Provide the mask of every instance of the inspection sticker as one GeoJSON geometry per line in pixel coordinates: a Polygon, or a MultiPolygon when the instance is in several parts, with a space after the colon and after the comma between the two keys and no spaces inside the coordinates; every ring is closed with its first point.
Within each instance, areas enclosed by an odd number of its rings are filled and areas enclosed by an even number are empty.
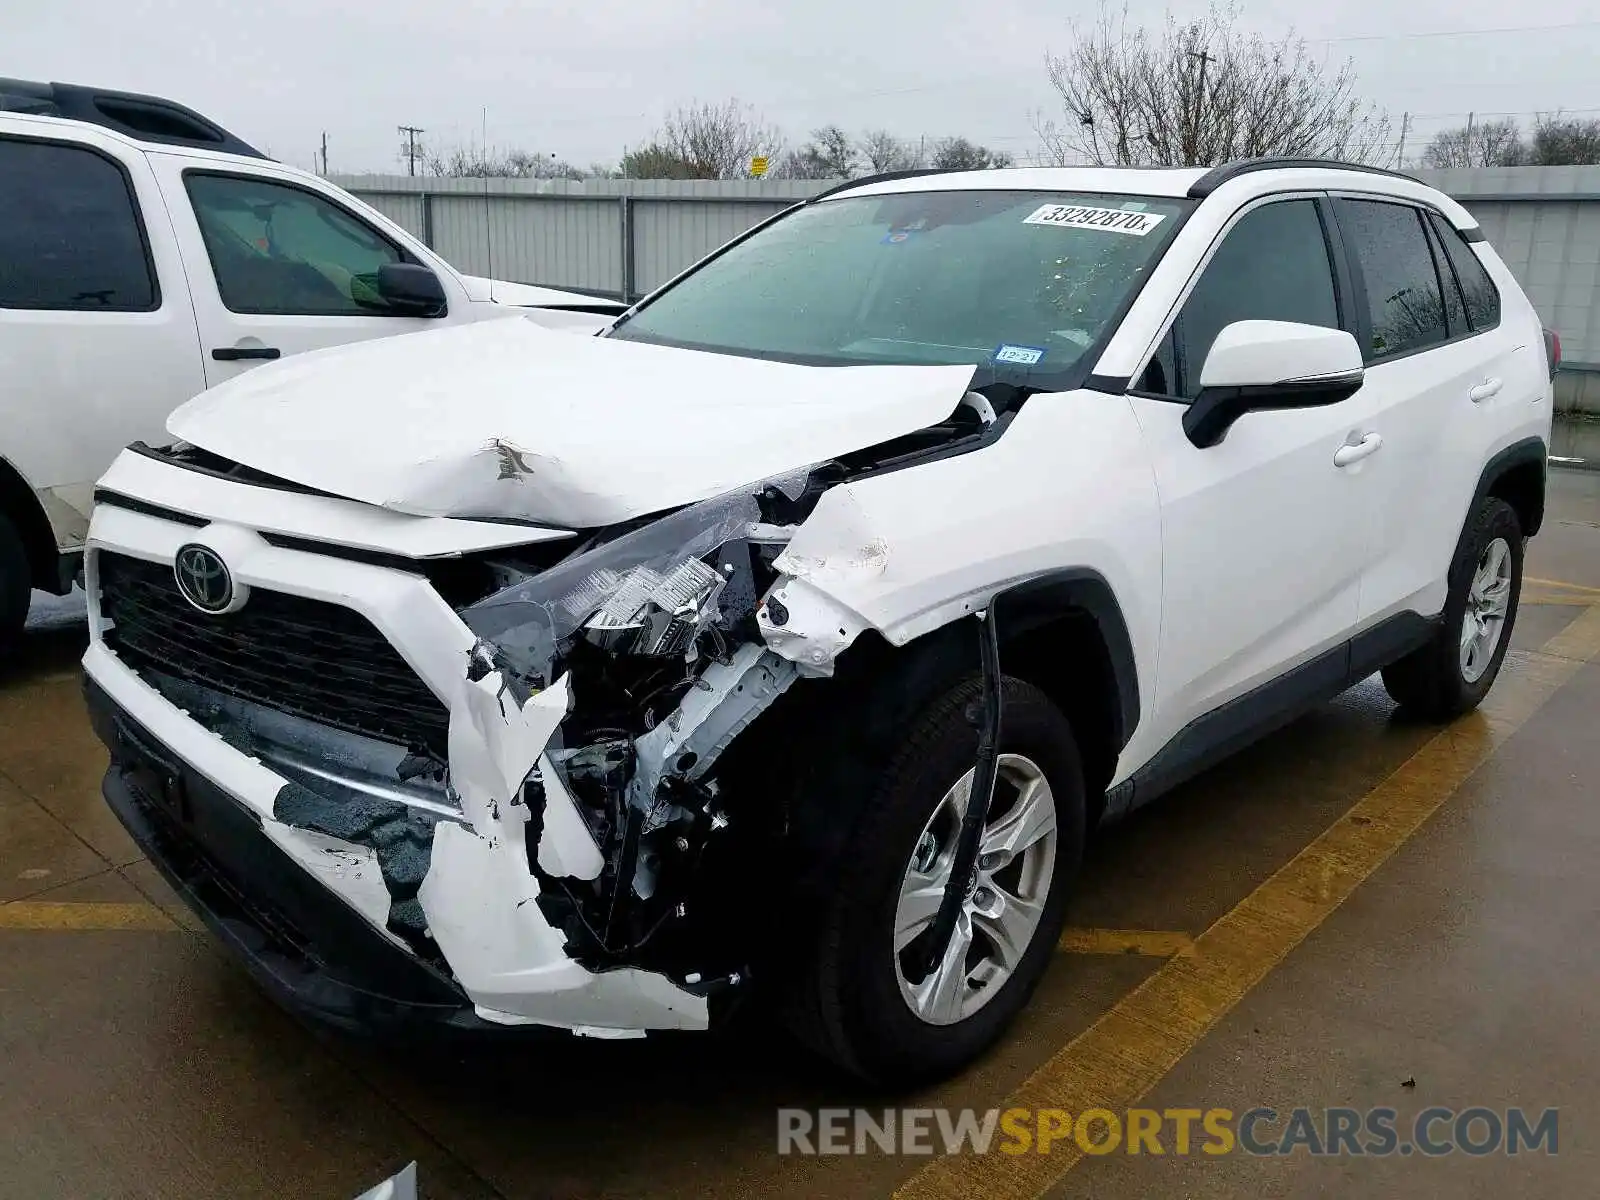
{"type": "Polygon", "coordinates": [[[1023,220],[1025,224],[1032,224],[1104,230],[1143,237],[1165,220],[1165,214],[1056,204],[1048,204],[1040,207],[1023,220]]]}
{"type": "Polygon", "coordinates": [[[1027,365],[1037,364],[1047,352],[1042,348],[1009,344],[1001,344],[994,352],[992,356],[994,362],[1027,365]]]}

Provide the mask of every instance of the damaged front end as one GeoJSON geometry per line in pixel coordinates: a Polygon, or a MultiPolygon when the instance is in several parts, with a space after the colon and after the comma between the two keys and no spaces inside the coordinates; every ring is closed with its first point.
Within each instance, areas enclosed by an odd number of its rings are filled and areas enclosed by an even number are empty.
{"type": "MultiPolygon", "coordinates": [[[[748,948],[726,933],[734,924],[725,907],[742,903],[717,881],[751,870],[744,853],[769,818],[727,794],[717,768],[726,749],[803,673],[821,673],[774,651],[764,639],[764,598],[781,576],[774,564],[823,491],[842,478],[843,468],[830,464],[769,480],[692,506],[608,538],[602,535],[552,569],[531,571],[459,613],[476,638],[465,663],[467,703],[451,717],[450,784],[470,829],[499,832],[470,845],[460,828],[436,831],[432,867],[419,893],[424,909],[455,873],[495,874],[495,838],[512,844],[527,874],[518,903],[531,902],[562,938],[570,962],[599,975],[620,971],[661,976],[698,998],[732,998],[749,976],[748,948]]],[[[469,974],[484,931],[443,927],[434,919],[429,930],[458,974],[469,974]]],[[[503,911],[501,899],[486,897],[486,911],[503,911]]],[[[506,873],[499,886],[517,888],[506,873]]]]}

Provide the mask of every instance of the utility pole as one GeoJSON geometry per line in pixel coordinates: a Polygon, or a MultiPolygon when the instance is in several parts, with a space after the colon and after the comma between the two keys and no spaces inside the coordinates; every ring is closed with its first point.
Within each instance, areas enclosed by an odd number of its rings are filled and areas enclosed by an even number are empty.
{"type": "Polygon", "coordinates": [[[415,176],[418,151],[417,137],[426,131],[417,127],[403,125],[398,127],[399,132],[407,138],[407,144],[404,152],[408,162],[408,172],[409,176],[415,176]]]}
{"type": "Polygon", "coordinates": [[[323,131],[321,138],[321,176],[328,177],[328,159],[327,136],[326,131],[323,131]]]}
{"type": "Polygon", "coordinates": [[[1409,114],[1407,110],[1403,115],[1400,137],[1396,150],[1394,166],[1399,169],[1404,167],[1404,150],[1409,128],[1409,114]]]}
{"type": "Polygon", "coordinates": [[[1198,94],[1194,113],[1191,123],[1189,139],[1190,145],[1185,148],[1185,156],[1189,165],[1200,165],[1195,161],[1198,157],[1200,125],[1204,114],[1206,73],[1208,64],[1216,59],[1207,50],[1195,51],[1187,51],[1188,57],[1199,60],[1200,65],[1198,83],[1198,94]]]}
{"type": "Polygon", "coordinates": [[[1465,151],[1466,161],[1464,165],[1470,167],[1476,165],[1473,156],[1473,138],[1475,119],[1475,112],[1469,112],[1469,117],[1466,128],[1465,139],[1465,151]]]}

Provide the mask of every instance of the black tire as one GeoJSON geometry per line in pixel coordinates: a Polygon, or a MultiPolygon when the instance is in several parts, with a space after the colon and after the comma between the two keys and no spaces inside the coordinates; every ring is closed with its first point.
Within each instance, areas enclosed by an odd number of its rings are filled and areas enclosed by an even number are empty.
{"type": "Polygon", "coordinates": [[[0,656],[16,648],[24,625],[31,599],[31,572],[23,543],[13,524],[4,514],[0,514],[0,656]]]}
{"type": "Polygon", "coordinates": [[[1514,508],[1494,496],[1480,499],[1466,526],[1450,568],[1447,597],[1440,626],[1429,643],[1383,670],[1382,677],[1386,690],[1406,714],[1430,721],[1446,721],[1475,709],[1493,685],[1507,652],[1518,610],[1524,558],[1524,536],[1514,508]],[[1510,550],[1510,584],[1509,601],[1498,640],[1486,670],[1475,680],[1467,679],[1461,660],[1461,641],[1473,577],[1487,548],[1496,539],[1504,539],[1510,550]]]}
{"type": "Polygon", "coordinates": [[[816,935],[787,999],[788,1024],[805,1044],[848,1072],[873,1084],[902,1087],[945,1077],[969,1064],[997,1039],[1028,1000],[1051,959],[1059,938],[1068,892],[1081,862],[1086,811],[1082,770],[1072,730],[1063,714],[1035,686],[1007,676],[1003,681],[1002,754],[1023,754],[1041,769],[1056,800],[1057,854],[1039,925],[1015,970],[980,1009],[955,1024],[932,1025],[917,1016],[902,995],[891,942],[901,882],[922,831],[943,796],[975,763],[979,735],[969,715],[981,701],[979,680],[971,677],[928,704],[906,726],[885,772],[853,781],[866,801],[832,888],[824,900],[816,935]]]}

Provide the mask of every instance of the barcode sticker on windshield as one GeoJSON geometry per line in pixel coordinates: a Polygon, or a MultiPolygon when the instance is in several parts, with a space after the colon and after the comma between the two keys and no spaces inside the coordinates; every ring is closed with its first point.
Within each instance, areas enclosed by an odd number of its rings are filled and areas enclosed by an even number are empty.
{"type": "Polygon", "coordinates": [[[1143,237],[1166,219],[1164,214],[1056,204],[1045,204],[1024,219],[1022,223],[1102,230],[1143,237]]]}

